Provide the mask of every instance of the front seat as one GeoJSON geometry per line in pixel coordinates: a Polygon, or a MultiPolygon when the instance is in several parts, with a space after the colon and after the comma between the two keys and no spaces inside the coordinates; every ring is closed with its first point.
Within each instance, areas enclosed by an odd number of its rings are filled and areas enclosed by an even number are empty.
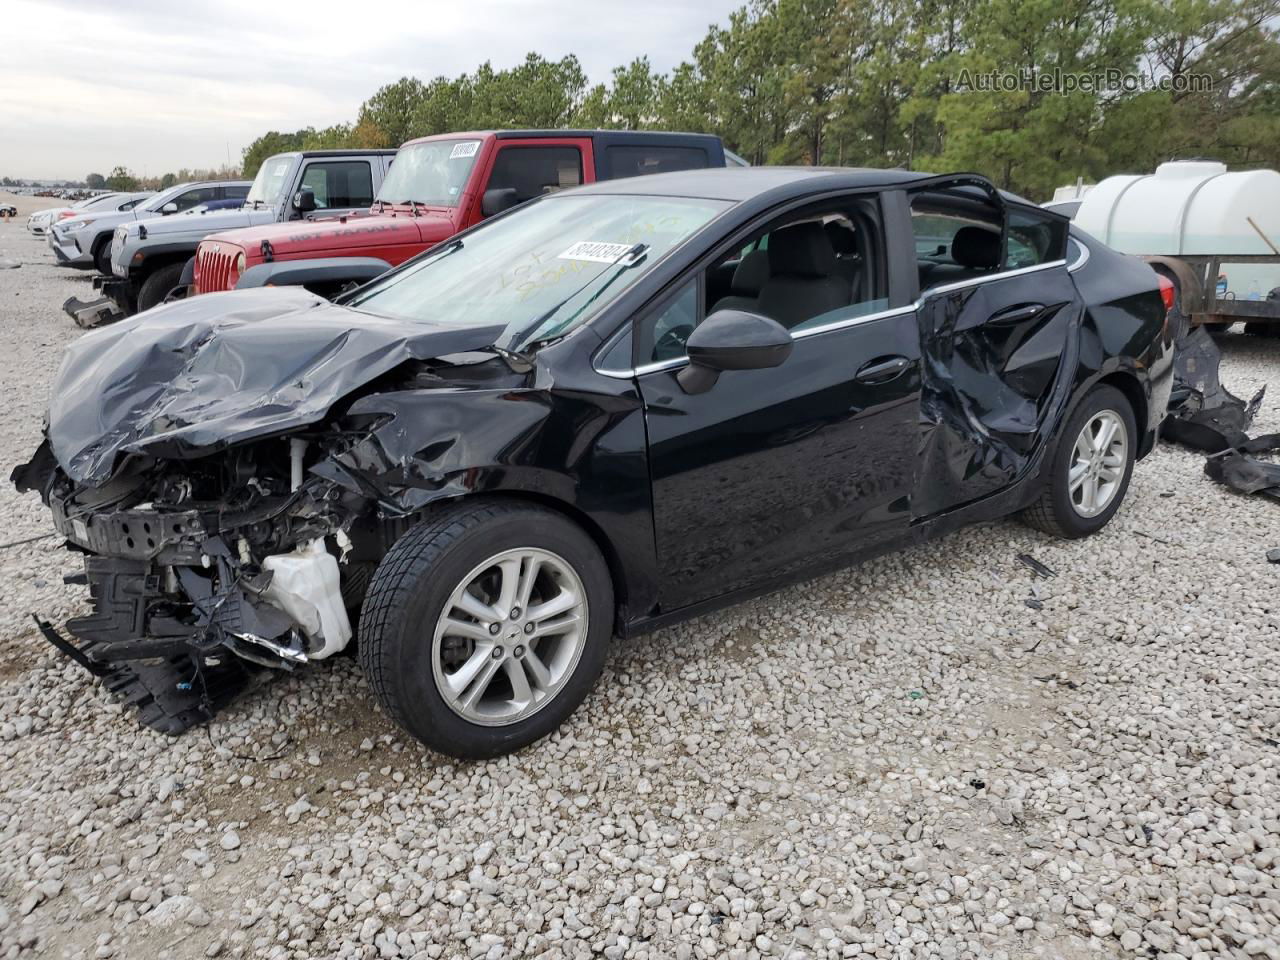
{"type": "Polygon", "coordinates": [[[730,286],[731,294],[718,299],[711,310],[734,309],[755,312],[759,310],[758,298],[770,274],[768,254],[763,250],[754,250],[742,256],[734,272],[730,286]]]}
{"type": "Polygon", "coordinates": [[[768,249],[770,276],[759,297],[759,312],[790,329],[816,316],[847,306],[851,303],[850,285],[840,277],[835,253],[821,223],[807,220],[775,231],[769,236],[768,249]]]}

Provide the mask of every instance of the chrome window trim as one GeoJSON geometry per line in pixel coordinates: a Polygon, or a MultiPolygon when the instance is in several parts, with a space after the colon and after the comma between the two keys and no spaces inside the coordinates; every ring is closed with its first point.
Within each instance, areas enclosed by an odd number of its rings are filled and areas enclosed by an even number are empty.
{"type": "MultiPolygon", "coordinates": [[[[927,300],[938,295],[969,288],[987,283],[1055,268],[1068,266],[1065,258],[1019,269],[958,281],[927,289],[912,304],[860,316],[837,320],[791,334],[794,339],[802,339],[819,334],[853,327],[861,324],[917,312],[927,300]]],[[[642,365],[628,370],[602,370],[593,363],[593,370],[605,376],[623,380],[682,367],[688,363],[687,356],[642,365]]],[[[1087,246],[1079,244],[1085,251],[1085,256],[1074,263],[1069,269],[1079,268],[1088,258],[1087,246]]],[[[607,350],[607,345],[601,348],[601,354],[607,350]]]]}
{"type": "Polygon", "coordinates": [[[1090,258],[1090,251],[1087,245],[1079,240],[1074,238],[1069,238],[1070,242],[1074,242],[1081,252],[1080,255],[1067,266],[1068,272],[1075,272],[1084,266],[1090,258]]]}

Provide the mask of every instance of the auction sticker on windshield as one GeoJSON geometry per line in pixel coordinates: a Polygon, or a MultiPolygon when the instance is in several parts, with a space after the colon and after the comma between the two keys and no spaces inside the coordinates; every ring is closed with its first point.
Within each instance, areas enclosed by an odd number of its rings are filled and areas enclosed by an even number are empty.
{"type": "Polygon", "coordinates": [[[467,141],[456,143],[453,147],[448,159],[466,158],[473,157],[477,153],[480,143],[479,141],[467,141]]]}
{"type": "Polygon", "coordinates": [[[612,264],[633,248],[634,244],[582,241],[575,244],[562,253],[558,255],[557,259],[576,260],[612,264]]]}

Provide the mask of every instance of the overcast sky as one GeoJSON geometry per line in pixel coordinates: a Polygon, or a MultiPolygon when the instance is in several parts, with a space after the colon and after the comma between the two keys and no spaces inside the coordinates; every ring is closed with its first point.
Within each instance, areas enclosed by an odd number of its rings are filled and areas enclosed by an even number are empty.
{"type": "Polygon", "coordinates": [[[606,80],[612,67],[644,54],[663,72],[689,56],[712,22],[722,22],[746,0],[709,0],[693,5],[677,0],[594,0],[587,4],[523,0],[380,0],[374,3],[279,0],[228,0],[200,6],[166,0],[114,0],[96,5],[76,0],[2,0],[0,18],[0,176],[78,179],[122,164],[141,174],[210,167],[239,159],[243,147],[264,131],[326,126],[354,119],[360,103],[379,86],[407,74],[423,78],[468,72],[488,58],[497,69],[517,64],[531,49],[551,59],[575,53],[592,82],[606,80]]]}

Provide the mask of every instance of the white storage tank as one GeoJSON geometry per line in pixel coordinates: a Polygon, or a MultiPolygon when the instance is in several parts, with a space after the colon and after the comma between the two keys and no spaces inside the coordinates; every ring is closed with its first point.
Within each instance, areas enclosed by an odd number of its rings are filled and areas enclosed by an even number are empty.
{"type": "MultiPolygon", "coordinates": [[[[1280,173],[1272,170],[1228,171],[1225,164],[1208,161],[1177,161],[1161,164],[1153,175],[1123,175],[1104,179],[1087,193],[1073,221],[1081,228],[1120,252],[1150,255],[1186,255],[1275,254],[1250,223],[1249,218],[1280,248],[1280,173]]],[[[1270,290],[1280,286],[1280,264],[1246,266],[1225,261],[1218,282],[1219,296],[1229,295],[1241,299],[1265,299],[1270,290]]]]}

